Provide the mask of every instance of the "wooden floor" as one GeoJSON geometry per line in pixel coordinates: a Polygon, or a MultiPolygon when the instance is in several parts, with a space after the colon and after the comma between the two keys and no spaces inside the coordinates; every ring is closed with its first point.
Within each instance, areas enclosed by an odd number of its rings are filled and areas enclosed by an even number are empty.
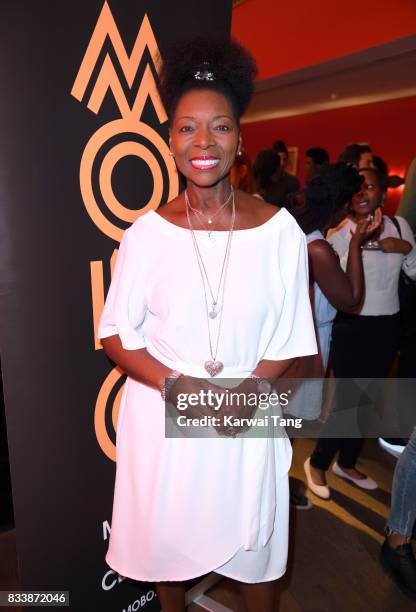
{"type": "MultiPolygon", "coordinates": [[[[393,458],[379,449],[376,441],[367,441],[359,466],[379,482],[381,488],[372,492],[366,492],[329,473],[328,480],[332,490],[332,499],[327,502],[310,495],[314,505],[311,510],[291,511],[290,548],[288,570],[284,578],[279,581],[277,611],[287,612],[415,612],[416,604],[401,593],[389,577],[383,573],[378,560],[380,545],[384,539],[383,532],[385,521],[389,511],[391,483],[395,462],[393,458]]],[[[17,569],[13,560],[15,553],[14,530],[0,534],[0,584],[17,588],[17,569]]],[[[208,592],[211,597],[236,612],[245,611],[240,596],[233,581],[224,578],[208,592]]],[[[294,457],[291,476],[304,480],[303,463],[312,450],[313,440],[296,440],[294,444],[294,457]]],[[[189,612],[196,612],[202,609],[194,604],[189,607],[189,612]]]]}
{"type": "MultiPolygon", "coordinates": [[[[370,440],[366,444],[358,467],[376,479],[380,485],[379,490],[366,492],[329,473],[328,480],[332,493],[332,499],[326,502],[310,494],[310,498],[314,505],[311,510],[291,510],[290,548],[287,574],[279,582],[277,611],[287,612],[416,612],[416,603],[403,595],[382,569],[378,560],[380,545],[384,539],[383,531],[390,504],[391,481],[396,459],[379,449],[376,440],[370,440]]],[[[211,597],[236,612],[244,612],[244,607],[235,585],[229,579],[224,579],[208,592],[211,597]]],[[[304,480],[303,463],[313,448],[313,440],[298,440],[294,444],[294,457],[291,476],[304,480]]],[[[189,611],[196,612],[202,609],[194,604],[189,611]]]]}

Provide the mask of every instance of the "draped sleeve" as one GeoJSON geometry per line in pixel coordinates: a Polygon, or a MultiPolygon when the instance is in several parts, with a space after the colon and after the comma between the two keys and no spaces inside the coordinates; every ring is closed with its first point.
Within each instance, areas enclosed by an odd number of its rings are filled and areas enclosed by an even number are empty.
{"type": "Polygon", "coordinates": [[[278,321],[263,359],[274,360],[282,360],[318,353],[309,293],[309,278],[307,249],[305,236],[295,221],[291,217],[291,222],[283,227],[278,240],[278,259],[280,273],[284,288],[283,304],[278,321]]]}
{"type": "Polygon", "coordinates": [[[137,233],[132,233],[133,227],[125,230],[119,249],[109,289],[99,324],[98,331],[98,338],[104,338],[119,334],[123,348],[129,350],[134,350],[146,347],[143,328],[147,309],[145,296],[146,282],[145,260],[140,257],[139,244],[137,233]]]}

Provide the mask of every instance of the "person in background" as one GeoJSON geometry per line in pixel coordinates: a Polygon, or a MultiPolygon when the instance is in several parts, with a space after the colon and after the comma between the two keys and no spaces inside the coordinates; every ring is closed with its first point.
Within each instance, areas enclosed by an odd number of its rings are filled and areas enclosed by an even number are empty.
{"type": "Polygon", "coordinates": [[[374,167],[372,151],[369,145],[362,145],[354,143],[347,146],[344,150],[339,156],[338,161],[345,163],[359,169],[363,168],[374,167]]]}
{"type": "Polygon", "coordinates": [[[318,174],[320,169],[330,163],[330,158],[328,153],[325,149],[318,147],[312,147],[306,151],[305,167],[307,172],[306,181],[308,183],[314,177],[318,174]]]}
{"type": "Polygon", "coordinates": [[[272,149],[264,149],[257,154],[253,168],[254,176],[258,189],[255,195],[270,203],[275,204],[274,197],[274,188],[273,177],[280,166],[280,156],[272,149]]]}
{"type": "Polygon", "coordinates": [[[353,196],[361,191],[362,178],[355,169],[341,163],[327,165],[307,186],[305,192],[305,205],[291,211],[306,236],[308,246],[309,278],[314,290],[315,322],[318,328],[318,338],[324,372],[328,362],[332,323],[337,309],[346,310],[354,309],[362,300],[364,288],[362,254],[361,246],[381,223],[377,220],[371,223],[366,215],[353,227],[347,255],[347,261],[344,272],[335,251],[324,237],[330,229],[337,226],[347,215],[353,196]]]}
{"type": "Polygon", "coordinates": [[[387,163],[379,156],[373,155],[373,165],[378,171],[382,176],[387,177],[389,173],[389,169],[387,163]]]}
{"type": "MultiPolygon", "coordinates": [[[[399,307],[398,286],[399,276],[402,268],[411,279],[416,279],[416,244],[409,225],[402,217],[397,218],[403,238],[399,238],[395,225],[389,217],[383,215],[383,222],[378,240],[378,249],[364,251],[363,260],[365,283],[365,297],[354,311],[339,310],[333,324],[331,350],[334,378],[347,379],[359,378],[363,379],[386,378],[399,346],[399,307]]],[[[325,473],[339,450],[339,460],[333,464],[333,473],[352,482],[363,489],[375,489],[378,485],[374,480],[356,469],[356,463],[363,445],[363,438],[319,438],[312,456],[308,460],[309,477],[314,484],[319,486],[324,493],[320,496],[326,499],[331,495],[326,484],[325,473]]],[[[340,257],[341,265],[346,268],[352,234],[360,221],[370,215],[374,215],[383,205],[387,189],[385,181],[375,168],[360,169],[364,180],[361,191],[353,197],[350,215],[329,235],[328,239],[340,257]]]]}
{"type": "Polygon", "coordinates": [[[284,141],[278,140],[274,143],[273,148],[280,158],[280,165],[273,178],[273,184],[268,189],[268,202],[272,203],[279,206],[287,207],[289,202],[289,195],[299,190],[300,186],[299,180],[294,176],[288,173],[287,169],[289,158],[288,150],[284,141]]]}
{"type": "Polygon", "coordinates": [[[416,561],[410,543],[416,521],[416,426],[403,453],[397,463],[393,479],[391,509],[386,526],[386,538],[381,550],[380,560],[385,570],[389,572],[403,592],[416,600],[416,561]]]}
{"type": "Polygon", "coordinates": [[[390,175],[388,166],[386,162],[379,156],[373,155],[373,164],[376,169],[380,172],[380,174],[386,177],[387,183],[388,188],[396,188],[404,184],[405,180],[404,178],[397,175],[390,175]]]}
{"type": "MultiPolygon", "coordinates": [[[[364,282],[361,246],[379,226],[381,222],[381,212],[373,223],[367,218],[362,218],[357,224],[349,245],[347,266],[345,272],[341,267],[338,257],[331,246],[324,237],[329,229],[336,226],[347,215],[349,206],[354,195],[360,191],[362,180],[356,169],[341,163],[326,165],[307,185],[305,191],[305,205],[290,210],[306,235],[308,248],[310,295],[313,308],[319,351],[319,355],[300,359],[287,370],[284,376],[289,378],[306,379],[287,406],[286,413],[309,421],[318,419],[321,413],[323,384],[322,379],[327,368],[332,324],[337,308],[348,310],[357,306],[363,297],[364,282]]],[[[302,491],[291,482],[291,504],[299,508],[310,507],[302,491]]],[[[325,494],[324,489],[315,486],[309,475],[309,466],[304,465],[310,489],[318,494],[325,494]]]]}
{"type": "Polygon", "coordinates": [[[253,167],[251,159],[247,152],[243,149],[241,149],[235,159],[235,161],[231,169],[231,183],[234,189],[238,189],[247,193],[252,194],[257,193],[257,187],[253,172],[253,167]]]}
{"type": "Polygon", "coordinates": [[[397,212],[397,215],[402,216],[409,224],[414,234],[416,233],[416,156],[410,164],[406,176],[403,194],[402,195],[397,212]]]}

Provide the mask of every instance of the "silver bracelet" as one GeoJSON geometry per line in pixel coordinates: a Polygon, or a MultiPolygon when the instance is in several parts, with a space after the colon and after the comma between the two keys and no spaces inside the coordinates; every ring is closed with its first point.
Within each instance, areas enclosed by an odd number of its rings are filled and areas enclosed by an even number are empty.
{"type": "Polygon", "coordinates": [[[272,389],[272,385],[268,379],[259,376],[253,373],[251,373],[247,378],[252,380],[256,382],[257,384],[257,389],[259,393],[265,393],[270,394],[270,393],[272,389]]]}
{"type": "Polygon", "coordinates": [[[164,402],[168,402],[169,400],[171,390],[177,379],[183,375],[182,373],[176,370],[172,370],[168,377],[165,377],[165,382],[161,389],[161,396],[164,402]]]}

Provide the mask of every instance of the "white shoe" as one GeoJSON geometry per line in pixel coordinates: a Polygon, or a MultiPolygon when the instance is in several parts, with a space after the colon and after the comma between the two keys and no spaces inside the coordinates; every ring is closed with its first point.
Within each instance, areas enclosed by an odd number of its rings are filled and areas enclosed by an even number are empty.
{"type": "Polygon", "coordinates": [[[330,488],[326,485],[318,485],[313,482],[310,470],[310,456],[304,463],[304,469],[306,476],[308,486],[311,491],[316,495],[321,498],[326,500],[330,498],[330,488]]]}
{"type": "Polygon", "coordinates": [[[404,442],[399,439],[395,443],[389,442],[386,438],[378,438],[378,442],[381,448],[396,458],[400,457],[406,446],[404,442]]]}
{"type": "Polygon", "coordinates": [[[340,467],[336,461],[332,467],[333,473],[338,476],[351,481],[355,484],[361,488],[368,490],[373,490],[378,488],[378,484],[374,480],[367,476],[362,479],[354,478],[349,475],[345,472],[340,467]]]}

